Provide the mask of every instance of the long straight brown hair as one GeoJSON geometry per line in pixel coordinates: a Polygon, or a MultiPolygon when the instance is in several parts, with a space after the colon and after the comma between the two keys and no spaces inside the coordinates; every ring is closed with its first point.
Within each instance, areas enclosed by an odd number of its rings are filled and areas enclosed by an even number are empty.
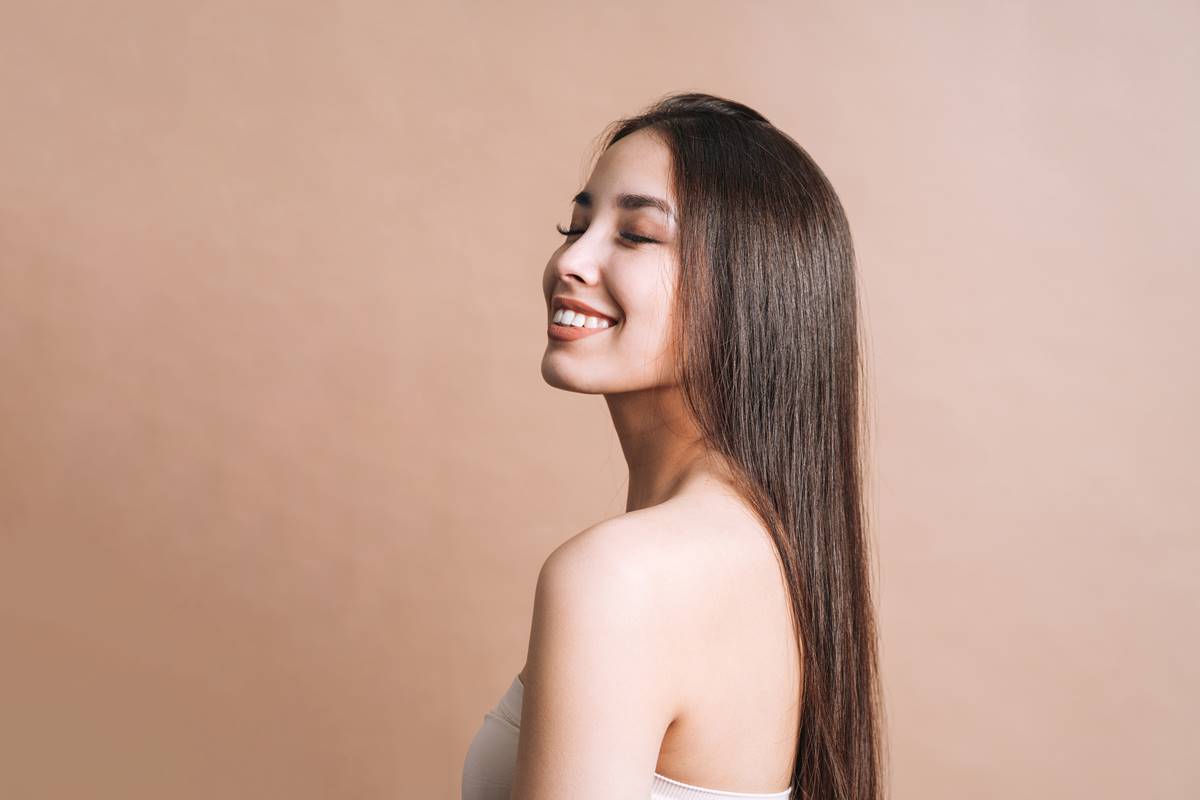
{"type": "Polygon", "coordinates": [[[617,120],[601,135],[600,152],[642,128],[657,136],[671,150],[680,260],[672,334],[681,393],[707,448],[733,469],[737,488],[771,534],[789,590],[793,622],[802,654],[803,694],[791,797],[800,800],[879,800],[885,796],[884,708],[878,672],[876,627],[870,580],[867,507],[862,479],[867,471],[866,370],[860,342],[856,265],[847,216],[827,177],[798,143],[749,106],[709,94],[683,93],[666,96],[638,115],[617,120]]]}

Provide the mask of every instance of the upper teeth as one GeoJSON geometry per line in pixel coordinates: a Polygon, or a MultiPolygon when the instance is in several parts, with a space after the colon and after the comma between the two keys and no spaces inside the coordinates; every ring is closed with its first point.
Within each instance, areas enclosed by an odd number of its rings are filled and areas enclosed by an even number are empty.
{"type": "Polygon", "coordinates": [[[553,316],[553,322],[567,326],[594,328],[606,328],[610,326],[609,320],[599,317],[583,315],[570,309],[559,309],[553,316]]]}

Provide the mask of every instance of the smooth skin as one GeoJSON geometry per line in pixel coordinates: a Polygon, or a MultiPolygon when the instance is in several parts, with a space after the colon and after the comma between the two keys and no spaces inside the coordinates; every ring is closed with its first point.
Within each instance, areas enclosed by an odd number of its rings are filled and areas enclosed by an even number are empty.
{"type": "Polygon", "coordinates": [[[668,325],[678,260],[675,216],[652,208],[620,209],[615,202],[620,193],[651,195],[678,207],[670,187],[670,153],[651,131],[641,130],[617,142],[601,156],[586,186],[591,205],[574,204],[569,235],[549,259],[542,281],[549,323],[551,296],[565,293],[621,320],[604,333],[565,343],[549,339],[541,367],[544,380],[558,389],[604,395],[629,468],[626,513],[587,528],[556,548],[543,564],[537,582],[527,661],[520,676],[525,686],[512,800],[606,800],[647,797],[653,771],[675,780],[721,791],[763,793],[787,789],[793,769],[801,698],[800,649],[792,628],[786,587],[769,534],[729,486],[728,472],[715,456],[702,450],[673,380],[668,325]],[[653,238],[653,243],[635,242],[629,235],[653,238]]]}

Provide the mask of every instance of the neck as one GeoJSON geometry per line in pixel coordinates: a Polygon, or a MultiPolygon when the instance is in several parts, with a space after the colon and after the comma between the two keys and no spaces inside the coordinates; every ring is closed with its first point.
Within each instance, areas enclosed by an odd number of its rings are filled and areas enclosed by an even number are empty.
{"type": "Polygon", "coordinates": [[[686,411],[678,385],[639,391],[604,395],[629,469],[626,513],[657,505],[680,493],[684,486],[711,473],[711,463],[693,419],[686,411]]]}

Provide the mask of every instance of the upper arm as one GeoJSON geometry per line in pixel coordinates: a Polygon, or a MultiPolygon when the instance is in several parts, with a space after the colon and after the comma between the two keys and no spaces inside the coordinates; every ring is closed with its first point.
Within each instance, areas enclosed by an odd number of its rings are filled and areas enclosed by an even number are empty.
{"type": "Polygon", "coordinates": [[[610,520],[565,543],[547,559],[537,579],[517,756],[510,800],[598,799],[644,798],[648,795],[664,733],[677,714],[668,660],[669,643],[656,593],[661,591],[645,558],[637,558],[636,546],[627,548],[615,528],[629,525],[610,520]]]}

